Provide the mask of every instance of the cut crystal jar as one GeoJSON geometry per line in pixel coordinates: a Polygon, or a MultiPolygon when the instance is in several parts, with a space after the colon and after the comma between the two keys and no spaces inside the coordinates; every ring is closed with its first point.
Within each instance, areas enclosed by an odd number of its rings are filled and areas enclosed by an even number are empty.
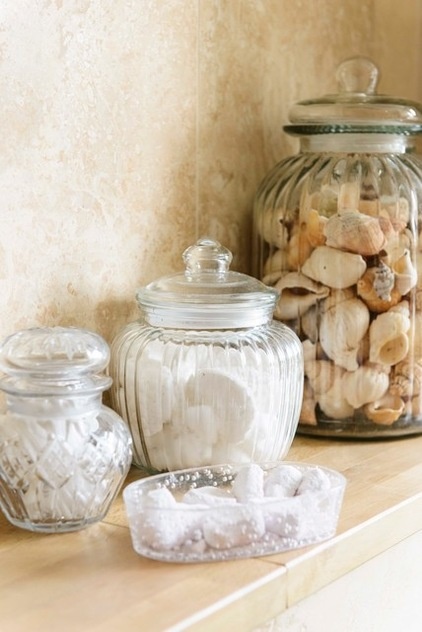
{"type": "Polygon", "coordinates": [[[6,409],[0,417],[0,506],[8,520],[17,527],[40,532],[62,532],[78,530],[103,518],[122,485],[131,463],[131,438],[126,426],[114,411],[102,404],[102,392],[110,387],[111,379],[101,374],[109,362],[109,348],[101,337],[89,331],[73,328],[52,327],[23,330],[8,337],[0,347],[0,367],[7,376],[0,381],[0,388],[6,395],[6,409]]]}
{"type": "Polygon", "coordinates": [[[281,323],[273,321],[272,316],[278,295],[277,291],[246,275],[228,270],[233,255],[216,241],[204,238],[184,252],[185,271],[156,281],[137,291],[137,301],[142,313],[142,319],[125,327],[116,337],[111,346],[112,406],[128,423],[133,439],[134,464],[149,471],[164,471],[226,463],[260,462],[280,459],[287,453],[296,430],[302,397],[303,379],[302,346],[293,331],[281,323]]]}
{"type": "Polygon", "coordinates": [[[281,292],[274,316],[292,327],[302,341],[305,363],[304,397],[298,429],[301,433],[341,437],[391,437],[422,432],[422,163],[415,150],[416,136],[422,132],[422,105],[375,93],[378,70],[371,61],[364,58],[353,58],[342,63],[337,70],[339,93],[293,105],[285,132],[299,138],[300,152],[278,163],[261,183],[255,198],[253,251],[254,275],[281,292]]]}

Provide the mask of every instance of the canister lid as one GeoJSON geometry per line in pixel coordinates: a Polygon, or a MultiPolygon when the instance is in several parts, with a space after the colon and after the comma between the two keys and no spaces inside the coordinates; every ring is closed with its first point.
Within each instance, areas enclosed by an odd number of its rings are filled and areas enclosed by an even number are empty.
{"type": "Polygon", "coordinates": [[[268,287],[258,280],[245,274],[228,270],[232,259],[232,253],[217,241],[206,237],[201,239],[194,245],[186,249],[183,255],[185,271],[161,278],[138,290],[136,296],[138,304],[145,314],[146,320],[152,325],[188,329],[229,329],[255,326],[270,321],[279,295],[276,289],[268,287]]]}
{"type": "Polygon", "coordinates": [[[110,386],[111,380],[108,376],[97,375],[105,369],[109,361],[109,347],[103,338],[94,332],[78,328],[77,327],[47,327],[31,328],[19,331],[6,338],[0,346],[0,369],[8,376],[0,381],[0,388],[11,393],[53,394],[66,393],[75,391],[84,393],[104,390],[110,386]]]}
{"type": "Polygon", "coordinates": [[[290,134],[296,135],[332,133],[387,133],[408,135],[422,133],[422,104],[382,94],[376,92],[379,73],[377,66],[369,59],[364,57],[353,57],[342,62],[337,68],[336,77],[338,85],[338,93],[325,95],[319,98],[301,101],[295,104],[289,112],[290,125],[285,125],[284,130],[290,134]]]}

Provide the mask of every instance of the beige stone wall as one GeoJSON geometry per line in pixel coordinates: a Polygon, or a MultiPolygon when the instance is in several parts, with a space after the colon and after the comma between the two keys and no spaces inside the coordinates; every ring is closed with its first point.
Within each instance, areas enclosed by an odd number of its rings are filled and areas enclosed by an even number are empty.
{"type": "Polygon", "coordinates": [[[358,53],[373,56],[382,68],[382,91],[422,100],[421,12],[419,0],[318,0],[62,0],[3,0],[0,4],[0,338],[22,328],[40,325],[72,324],[97,330],[109,340],[124,323],[137,317],[134,293],[138,286],[181,267],[181,252],[200,235],[208,234],[219,239],[234,252],[234,268],[248,271],[252,196],[260,180],[274,162],[296,150],[296,143],[281,132],[290,106],[294,101],[335,90],[334,71],[339,60],[358,53]]]}

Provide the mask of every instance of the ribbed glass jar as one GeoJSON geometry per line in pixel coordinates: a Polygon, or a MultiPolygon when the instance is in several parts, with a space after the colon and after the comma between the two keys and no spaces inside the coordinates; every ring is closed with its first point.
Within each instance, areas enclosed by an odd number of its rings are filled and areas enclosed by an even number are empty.
{"type": "Polygon", "coordinates": [[[120,489],[131,463],[131,438],[124,422],[114,411],[102,404],[102,392],[110,386],[111,378],[98,374],[107,366],[109,351],[106,342],[94,333],[74,328],[53,327],[24,330],[7,338],[0,347],[0,366],[7,376],[0,381],[0,388],[6,393],[6,407],[0,418],[0,507],[9,521],[16,526],[36,532],[53,533],[79,530],[103,518],[120,489]]]}
{"type": "Polygon", "coordinates": [[[214,265],[216,256],[229,262],[230,253],[211,240],[201,240],[187,252],[187,272],[159,281],[138,292],[138,302],[143,314],[142,319],[125,327],[116,337],[111,346],[112,406],[128,423],[133,439],[134,464],[151,472],[189,468],[231,462],[261,462],[280,459],[287,453],[296,431],[302,397],[303,381],[303,362],[301,345],[294,332],[281,323],[271,320],[277,294],[254,279],[214,265]],[[198,263],[196,273],[191,274],[194,260],[198,263]]]}
{"type": "Polygon", "coordinates": [[[266,177],[257,191],[254,209],[254,273],[267,284],[279,290],[280,296],[274,315],[294,330],[302,342],[305,364],[304,396],[298,429],[302,433],[319,435],[368,438],[387,436],[391,437],[422,432],[422,162],[414,150],[414,135],[422,131],[422,110],[414,104],[374,94],[365,82],[377,74],[369,60],[348,60],[340,66],[338,74],[342,82],[340,94],[299,104],[292,109],[292,124],[285,127],[286,132],[299,137],[301,151],[276,165],[266,177]],[[364,85],[355,85],[359,75],[364,85]]]}

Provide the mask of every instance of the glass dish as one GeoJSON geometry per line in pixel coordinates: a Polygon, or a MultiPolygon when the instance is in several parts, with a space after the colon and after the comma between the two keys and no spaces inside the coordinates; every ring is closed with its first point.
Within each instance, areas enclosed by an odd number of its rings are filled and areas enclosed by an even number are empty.
{"type": "Polygon", "coordinates": [[[161,561],[186,563],[219,561],[268,555],[296,549],[325,540],[335,535],[346,482],[345,477],[336,471],[315,465],[285,461],[275,463],[238,465],[230,464],[199,468],[192,468],[154,476],[133,482],[124,489],[123,494],[134,550],[140,555],[161,561]]]}

